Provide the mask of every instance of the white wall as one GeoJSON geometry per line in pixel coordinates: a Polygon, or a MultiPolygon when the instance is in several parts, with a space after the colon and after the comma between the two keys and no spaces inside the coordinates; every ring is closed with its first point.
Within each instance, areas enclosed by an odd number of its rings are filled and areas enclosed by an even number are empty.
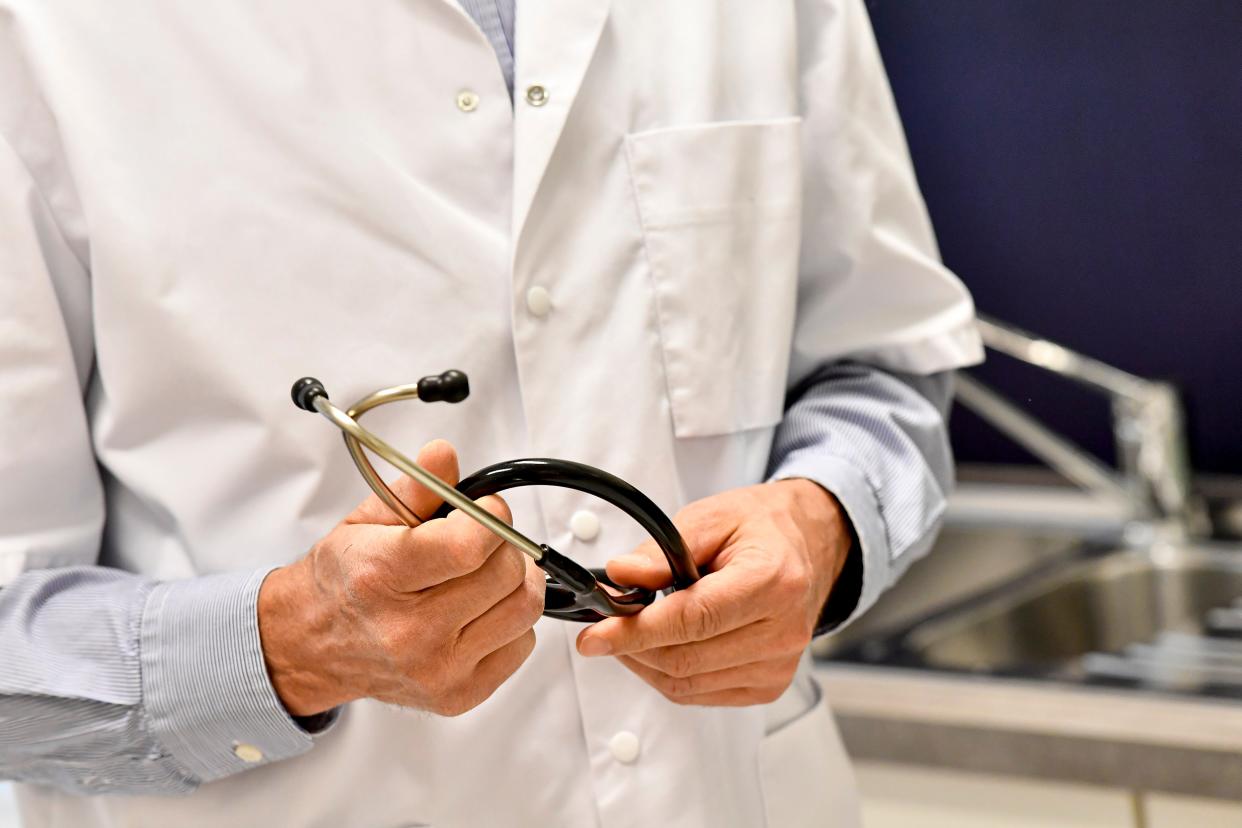
{"type": "Polygon", "coordinates": [[[12,786],[8,783],[0,782],[0,828],[18,828],[19,824],[12,790],[12,786]]]}

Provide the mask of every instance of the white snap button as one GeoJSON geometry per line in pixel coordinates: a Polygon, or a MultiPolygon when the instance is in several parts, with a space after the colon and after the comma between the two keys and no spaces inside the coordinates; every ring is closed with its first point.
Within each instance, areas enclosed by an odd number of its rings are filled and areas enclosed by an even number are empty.
{"type": "Polygon", "coordinates": [[[477,109],[479,102],[479,97],[475,92],[468,90],[461,90],[456,97],[456,103],[459,110],[467,113],[472,112],[477,109]]]}
{"type": "Polygon", "coordinates": [[[587,510],[578,510],[571,515],[570,522],[571,533],[580,541],[592,541],[598,536],[600,529],[600,522],[598,517],[594,512],[587,510]]]}
{"type": "Polygon", "coordinates": [[[537,107],[543,106],[548,101],[548,93],[545,87],[538,85],[532,85],[527,87],[525,95],[527,102],[531,105],[537,107]]]}
{"type": "Polygon", "coordinates": [[[609,743],[609,749],[616,760],[625,764],[631,764],[637,760],[641,747],[639,737],[631,731],[620,731],[613,736],[609,743]]]}
{"type": "Polygon", "coordinates": [[[253,745],[244,743],[236,743],[233,748],[234,754],[242,761],[248,763],[256,763],[262,761],[264,757],[263,752],[257,747],[253,745]]]}
{"type": "Polygon", "coordinates": [[[527,291],[526,301],[528,309],[532,314],[538,317],[544,317],[550,312],[552,305],[552,299],[548,290],[541,286],[533,286],[527,291]]]}

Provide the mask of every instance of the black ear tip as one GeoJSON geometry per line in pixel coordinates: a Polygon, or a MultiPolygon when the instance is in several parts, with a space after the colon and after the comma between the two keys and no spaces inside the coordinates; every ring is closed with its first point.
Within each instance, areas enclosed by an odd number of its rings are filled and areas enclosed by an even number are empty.
{"type": "Polygon", "coordinates": [[[467,377],[463,372],[451,369],[438,375],[424,377],[418,381],[418,393],[419,399],[425,402],[442,402],[457,403],[467,398],[469,394],[469,385],[467,377]]]}
{"type": "Polygon", "coordinates": [[[320,397],[328,398],[328,394],[320,381],[313,377],[303,377],[294,383],[291,390],[291,396],[294,403],[300,408],[309,412],[315,412],[314,400],[320,397]]]}
{"type": "Polygon", "coordinates": [[[469,383],[466,374],[458,370],[451,369],[443,372],[440,376],[445,402],[456,403],[465,400],[469,395],[469,383]]]}

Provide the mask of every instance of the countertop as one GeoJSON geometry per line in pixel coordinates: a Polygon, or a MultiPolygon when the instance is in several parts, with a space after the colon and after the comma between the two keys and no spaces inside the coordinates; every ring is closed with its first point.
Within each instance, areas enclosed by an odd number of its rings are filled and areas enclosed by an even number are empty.
{"type": "Polygon", "coordinates": [[[1237,800],[1242,800],[1242,703],[1140,690],[1073,685],[1033,679],[1012,679],[832,661],[831,656],[839,648],[891,630],[976,591],[1006,582],[1033,567],[1071,556],[1081,540],[1055,530],[1045,533],[954,527],[946,529],[932,554],[916,563],[861,621],[817,648],[817,672],[832,704],[846,746],[854,758],[1237,800]]]}
{"type": "Polygon", "coordinates": [[[940,674],[927,671],[820,662],[816,668],[833,708],[847,749],[855,759],[903,763],[1242,801],[1242,705],[1226,701],[1025,681],[940,674]]]}

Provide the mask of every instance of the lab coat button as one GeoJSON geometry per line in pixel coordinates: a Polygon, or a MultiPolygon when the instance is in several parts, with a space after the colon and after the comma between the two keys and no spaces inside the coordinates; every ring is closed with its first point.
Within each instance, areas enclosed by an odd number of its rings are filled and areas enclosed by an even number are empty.
{"type": "Polygon", "coordinates": [[[548,95],[546,88],[540,85],[532,85],[526,88],[525,94],[526,100],[531,106],[540,107],[547,103],[548,95]]]}
{"type": "Polygon", "coordinates": [[[477,109],[479,102],[479,97],[475,92],[468,90],[462,90],[457,94],[456,103],[459,110],[466,113],[472,112],[477,109]]]}
{"type": "Polygon", "coordinates": [[[570,528],[573,535],[580,541],[592,541],[597,537],[600,531],[600,522],[598,517],[594,512],[586,510],[578,510],[570,517],[570,528]]]}
{"type": "Polygon", "coordinates": [[[529,289],[526,296],[527,307],[530,313],[537,317],[544,317],[550,312],[552,305],[551,295],[547,289],[541,286],[534,286],[529,289]]]}
{"type": "Polygon", "coordinates": [[[253,745],[244,743],[234,743],[233,751],[237,758],[244,762],[253,764],[262,761],[264,757],[263,752],[257,747],[253,745]]]}
{"type": "Polygon", "coordinates": [[[625,764],[633,764],[637,759],[640,752],[640,741],[637,735],[629,731],[620,731],[613,736],[609,743],[609,749],[616,760],[625,764]]]}

